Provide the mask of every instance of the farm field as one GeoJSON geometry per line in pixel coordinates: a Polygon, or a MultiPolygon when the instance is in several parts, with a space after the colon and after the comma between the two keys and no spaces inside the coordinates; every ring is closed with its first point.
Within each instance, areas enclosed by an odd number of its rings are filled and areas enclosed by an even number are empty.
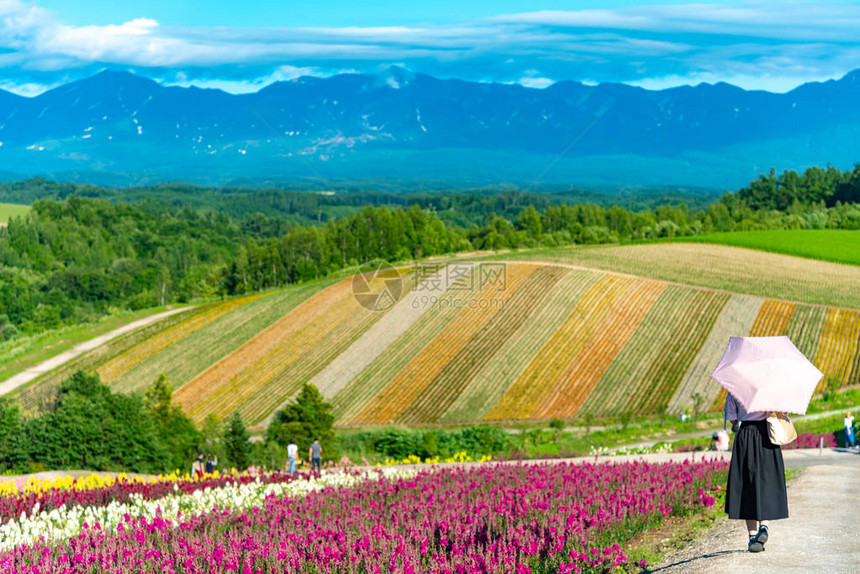
{"type": "Polygon", "coordinates": [[[30,210],[30,206],[26,205],[11,204],[5,203],[0,203],[0,224],[7,224],[10,218],[24,215],[30,210]]]}
{"type": "MultiPolygon", "coordinates": [[[[690,408],[697,394],[706,407],[718,403],[721,388],[707,375],[721,355],[729,335],[766,336],[789,334],[824,372],[844,385],[860,383],[859,311],[761,298],[563,266],[534,267],[511,262],[508,268],[509,281],[503,309],[480,317],[466,310],[453,314],[449,303],[437,312],[424,314],[360,370],[339,370],[343,376],[336,386],[321,387],[334,406],[337,423],[342,426],[370,426],[382,424],[470,423],[482,420],[503,422],[572,418],[588,413],[598,416],[616,416],[624,411],[638,414],[677,413],[690,408]]],[[[459,298],[477,302],[487,295],[476,290],[458,293],[459,298]]],[[[358,340],[357,346],[367,348],[371,341],[358,340]]]]}
{"type": "Polygon", "coordinates": [[[840,264],[721,245],[678,243],[658,243],[637,245],[580,247],[543,249],[490,256],[482,259],[558,263],[614,272],[761,297],[833,306],[860,308],[860,266],[840,264]]]}
{"type": "MultiPolygon", "coordinates": [[[[718,408],[721,387],[708,376],[730,336],[766,336],[787,334],[827,376],[843,386],[860,384],[860,309],[757,296],[563,264],[528,261],[469,261],[443,264],[433,277],[418,280],[413,272],[401,275],[403,290],[387,309],[372,311],[362,306],[353,294],[351,279],[332,279],[204,306],[124,336],[43,377],[19,393],[25,408],[37,408],[58,382],[78,368],[97,371],[104,381],[125,392],[141,391],[163,371],[174,386],[174,401],[199,423],[211,414],[223,419],[236,411],[257,431],[264,429],[274,412],[293,397],[303,382],[312,381],[333,404],[336,426],[470,424],[487,420],[505,424],[594,415],[677,413],[692,408],[694,399],[706,408],[718,408]],[[459,273],[451,283],[438,288],[453,269],[459,273]]],[[[810,262],[827,268],[858,269],[850,266],[810,262]]],[[[670,243],[646,248],[680,247],[670,243]]]]}
{"type": "Polygon", "coordinates": [[[848,230],[770,230],[766,231],[736,232],[711,234],[693,237],[680,238],[676,241],[683,243],[700,243],[715,244],[747,248],[826,261],[855,265],[860,265],[860,231],[848,230]]]}

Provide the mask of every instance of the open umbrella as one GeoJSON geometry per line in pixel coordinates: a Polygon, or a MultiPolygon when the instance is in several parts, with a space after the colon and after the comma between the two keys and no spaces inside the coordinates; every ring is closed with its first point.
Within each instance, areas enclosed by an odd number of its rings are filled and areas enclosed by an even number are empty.
{"type": "Polygon", "coordinates": [[[723,356],[711,376],[732,394],[748,412],[759,411],[772,411],[805,414],[811,397],[823,375],[794,345],[787,336],[772,337],[731,337],[723,356]]]}

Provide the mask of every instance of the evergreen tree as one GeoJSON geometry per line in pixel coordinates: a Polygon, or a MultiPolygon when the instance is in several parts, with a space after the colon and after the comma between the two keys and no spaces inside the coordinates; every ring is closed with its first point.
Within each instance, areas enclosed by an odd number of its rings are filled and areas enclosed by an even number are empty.
{"type": "Polygon", "coordinates": [[[229,464],[232,464],[236,469],[241,470],[248,468],[251,450],[250,436],[239,412],[235,411],[229,421],[227,426],[224,431],[223,441],[225,453],[229,464]]]}
{"type": "Polygon", "coordinates": [[[191,419],[183,412],[179,406],[172,404],[172,388],[166,376],[162,373],[153,385],[145,391],[143,401],[146,408],[155,426],[159,441],[167,451],[169,469],[181,469],[187,466],[188,461],[193,459],[196,448],[200,442],[200,434],[191,419]]]}
{"type": "Polygon", "coordinates": [[[318,437],[323,447],[323,456],[325,460],[337,460],[337,448],[333,427],[335,418],[332,412],[332,405],[323,397],[315,386],[309,383],[305,383],[294,400],[289,403],[285,408],[277,412],[267,430],[267,439],[276,442],[285,449],[291,439],[296,443],[299,448],[300,453],[306,453],[314,439],[318,437]]]}

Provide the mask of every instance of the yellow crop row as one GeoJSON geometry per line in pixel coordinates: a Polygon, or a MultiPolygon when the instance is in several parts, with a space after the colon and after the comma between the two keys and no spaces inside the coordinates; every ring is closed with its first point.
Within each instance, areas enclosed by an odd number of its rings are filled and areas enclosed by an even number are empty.
{"type": "MultiPolygon", "coordinates": [[[[852,375],[851,371],[856,355],[860,350],[860,311],[834,308],[829,310],[814,363],[826,375],[820,384],[825,384],[828,377],[837,377],[844,385],[852,375]]],[[[854,379],[858,378],[858,373],[853,373],[854,379]]]]}
{"type": "Polygon", "coordinates": [[[193,482],[202,480],[206,478],[217,478],[221,474],[217,470],[200,478],[195,475],[181,474],[177,471],[172,473],[153,476],[129,476],[125,474],[119,474],[114,476],[93,474],[85,477],[59,476],[47,479],[40,479],[36,477],[29,477],[20,489],[16,480],[0,481],[0,496],[13,496],[22,494],[43,493],[56,490],[68,490],[79,491],[108,488],[119,482],[149,484],[155,484],[161,482],[193,482]]]}
{"type": "Polygon", "coordinates": [[[146,360],[194,332],[208,325],[241,306],[268,295],[264,293],[225,302],[176,325],[128,350],[98,368],[97,371],[103,383],[110,383],[146,360]]]}
{"type": "Polygon", "coordinates": [[[383,424],[392,422],[421,392],[472,336],[484,327],[527,276],[540,267],[539,265],[515,265],[507,267],[505,289],[500,291],[496,285],[489,283],[481,289],[475,299],[480,302],[484,300],[497,302],[486,307],[479,305],[468,305],[457,314],[452,321],[393,378],[386,385],[350,422],[350,424],[383,424]]]}
{"type": "Polygon", "coordinates": [[[768,299],[763,303],[748,336],[752,337],[779,336],[786,334],[796,307],[796,303],[768,299]]]}
{"type": "Polygon", "coordinates": [[[562,325],[532,360],[510,387],[500,402],[484,418],[489,420],[501,419],[528,418],[542,400],[558,382],[562,374],[574,357],[585,344],[590,336],[599,326],[619,298],[635,280],[634,279],[613,274],[606,274],[596,282],[592,286],[580,300],[562,325]]]}
{"type": "Polygon", "coordinates": [[[548,418],[553,417],[568,418],[574,415],[595,387],[606,370],[629,339],[656,300],[666,287],[665,283],[647,280],[637,280],[615,303],[610,312],[599,327],[590,337],[562,375],[552,392],[543,400],[536,411],[531,416],[535,418],[548,418]]]}

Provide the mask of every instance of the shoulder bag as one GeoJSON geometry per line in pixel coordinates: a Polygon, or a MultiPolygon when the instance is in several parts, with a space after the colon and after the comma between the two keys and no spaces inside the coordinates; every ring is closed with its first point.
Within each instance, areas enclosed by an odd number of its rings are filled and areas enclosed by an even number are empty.
{"type": "Polygon", "coordinates": [[[769,412],[766,420],[768,431],[768,436],[771,443],[778,446],[788,444],[797,439],[797,433],[790,419],[785,413],[769,412]]]}

